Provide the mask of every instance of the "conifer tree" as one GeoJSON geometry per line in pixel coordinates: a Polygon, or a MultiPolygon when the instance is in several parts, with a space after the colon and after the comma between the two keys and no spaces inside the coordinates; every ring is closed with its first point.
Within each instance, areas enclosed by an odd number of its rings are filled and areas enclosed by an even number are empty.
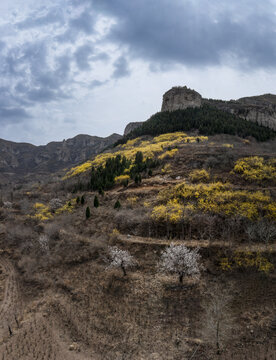
{"type": "Polygon", "coordinates": [[[76,199],[76,203],[79,204],[80,203],[80,199],[79,195],[76,199]]]}
{"type": "Polygon", "coordinates": [[[84,195],[82,195],[81,200],[81,205],[84,205],[85,202],[84,195]]]}
{"type": "Polygon", "coordinates": [[[86,219],[90,218],[91,214],[89,205],[86,209],[86,219]]]}
{"type": "Polygon", "coordinates": [[[94,199],[94,207],[98,208],[99,206],[99,201],[97,196],[95,196],[94,199]]]}
{"type": "Polygon", "coordinates": [[[119,200],[118,200],[115,202],[114,209],[118,209],[121,208],[121,204],[119,200]]]}

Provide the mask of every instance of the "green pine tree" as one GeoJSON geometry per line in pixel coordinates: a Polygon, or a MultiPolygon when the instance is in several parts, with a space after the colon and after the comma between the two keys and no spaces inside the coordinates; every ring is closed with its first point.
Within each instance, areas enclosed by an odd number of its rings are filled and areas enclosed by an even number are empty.
{"type": "Polygon", "coordinates": [[[84,195],[82,195],[81,200],[81,205],[84,205],[85,202],[84,195]]]}
{"type": "Polygon", "coordinates": [[[94,207],[98,208],[99,206],[99,201],[97,196],[95,196],[94,199],[94,207]]]}
{"type": "Polygon", "coordinates": [[[86,208],[86,219],[90,218],[91,214],[89,206],[86,208]]]}
{"type": "Polygon", "coordinates": [[[119,200],[118,200],[115,202],[114,209],[118,209],[121,208],[121,204],[119,200]]]}

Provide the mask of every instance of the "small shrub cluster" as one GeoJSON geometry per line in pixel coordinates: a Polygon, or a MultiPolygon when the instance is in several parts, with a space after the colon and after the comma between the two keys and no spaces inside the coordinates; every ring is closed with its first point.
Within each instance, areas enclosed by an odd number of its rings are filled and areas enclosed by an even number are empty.
{"type": "Polygon", "coordinates": [[[208,171],[204,169],[196,169],[192,171],[191,171],[189,175],[189,177],[190,181],[194,183],[199,182],[208,182],[210,178],[210,175],[208,171]]]}
{"type": "Polygon", "coordinates": [[[276,160],[275,158],[265,161],[263,157],[253,156],[255,157],[248,157],[239,159],[235,164],[233,171],[233,173],[239,174],[246,180],[253,182],[261,183],[265,181],[270,181],[276,184],[276,160]]]}
{"type": "Polygon", "coordinates": [[[258,252],[256,253],[250,252],[243,252],[239,251],[234,253],[233,257],[229,258],[230,257],[225,257],[220,260],[220,266],[222,270],[226,271],[230,271],[234,269],[243,269],[254,268],[258,271],[266,273],[273,272],[274,266],[268,259],[263,256],[258,252]]]}

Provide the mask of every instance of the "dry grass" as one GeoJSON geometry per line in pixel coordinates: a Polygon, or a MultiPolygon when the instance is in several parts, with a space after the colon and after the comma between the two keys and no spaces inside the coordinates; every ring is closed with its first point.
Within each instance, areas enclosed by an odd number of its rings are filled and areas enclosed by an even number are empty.
{"type": "MultiPolygon", "coordinates": [[[[160,253],[172,240],[166,237],[161,226],[156,230],[150,219],[150,213],[160,190],[183,181],[189,182],[189,174],[193,169],[202,168],[209,169],[212,179],[231,182],[256,191],[260,185],[246,183],[230,173],[237,158],[250,155],[275,156],[276,142],[260,145],[251,141],[248,145],[238,138],[227,136],[214,136],[205,144],[190,144],[180,148],[174,158],[168,160],[172,170],[170,174],[162,174],[161,167],[154,170],[154,176],[144,179],[141,186],[130,185],[127,189],[119,186],[99,197],[100,206],[97,210],[93,206],[94,193],[86,193],[84,206],[78,205],[72,213],[55,216],[51,221],[42,222],[28,218],[26,212],[37,201],[47,202],[55,196],[67,202],[71,195],[54,183],[36,186],[27,196],[24,188],[14,192],[14,201],[21,206],[0,210],[1,227],[0,236],[2,250],[0,257],[0,360],[84,360],[88,359],[103,360],[188,360],[217,359],[274,360],[275,340],[268,325],[275,315],[276,282],[275,271],[266,275],[251,269],[235,269],[223,273],[219,260],[235,251],[262,252],[276,266],[275,244],[266,245],[250,244],[247,239],[240,236],[245,223],[239,219],[220,222],[218,218],[197,214],[192,219],[192,233],[187,232],[186,239],[172,239],[193,247],[200,246],[205,269],[199,282],[187,281],[181,287],[177,281],[177,277],[160,274],[157,269],[160,253]],[[232,296],[230,311],[236,328],[226,337],[222,355],[217,356],[215,347],[202,336],[206,311],[205,307],[210,291],[217,284],[227,289],[231,284],[232,296]],[[138,263],[137,267],[123,277],[120,270],[107,270],[104,260],[107,246],[112,244],[127,250],[134,256],[138,263]],[[42,233],[49,237],[49,252],[43,252],[37,244],[37,240],[42,233]],[[90,205],[91,219],[85,220],[85,207],[90,205]],[[122,210],[114,210],[113,205],[118,198],[122,206],[122,210]],[[224,144],[234,144],[225,148],[224,144]],[[12,332],[10,337],[9,326],[12,332]]],[[[276,188],[270,188],[272,196],[276,196],[276,188]]]]}

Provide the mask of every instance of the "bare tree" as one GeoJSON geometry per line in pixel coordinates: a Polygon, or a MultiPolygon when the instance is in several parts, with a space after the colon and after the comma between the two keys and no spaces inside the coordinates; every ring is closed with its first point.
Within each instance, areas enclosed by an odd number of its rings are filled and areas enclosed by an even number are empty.
{"type": "Polygon", "coordinates": [[[248,236],[249,239],[253,241],[260,241],[266,243],[264,244],[268,244],[268,243],[276,238],[276,226],[272,223],[266,220],[262,220],[256,223],[253,223],[247,226],[246,232],[248,236]]]}
{"type": "Polygon", "coordinates": [[[182,283],[184,276],[191,277],[198,277],[200,274],[200,267],[201,269],[200,261],[201,257],[199,253],[199,249],[190,250],[184,245],[176,245],[172,243],[172,244],[163,251],[161,255],[161,259],[159,263],[159,267],[160,271],[178,274],[179,278],[179,282],[182,283]]]}
{"type": "Polygon", "coordinates": [[[229,294],[229,291],[223,289],[217,285],[208,293],[208,298],[205,304],[205,317],[204,326],[202,330],[202,335],[207,341],[215,346],[218,354],[220,354],[223,347],[226,342],[230,337],[233,327],[233,317],[231,313],[231,308],[230,306],[232,298],[229,294]]]}
{"type": "Polygon", "coordinates": [[[123,272],[124,276],[126,276],[126,269],[135,265],[137,263],[136,262],[133,256],[126,250],[122,250],[115,246],[111,247],[110,246],[108,250],[109,254],[109,259],[110,265],[109,263],[108,268],[114,267],[117,268],[121,268],[123,272]]]}

